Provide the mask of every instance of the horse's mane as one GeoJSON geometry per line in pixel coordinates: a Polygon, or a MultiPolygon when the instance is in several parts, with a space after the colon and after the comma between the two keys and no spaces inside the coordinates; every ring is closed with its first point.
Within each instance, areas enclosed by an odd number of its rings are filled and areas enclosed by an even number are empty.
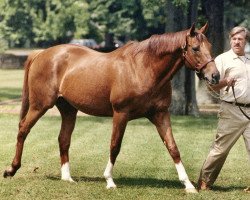
{"type": "Polygon", "coordinates": [[[182,32],[171,33],[167,33],[160,35],[154,35],[149,38],[148,44],[148,48],[149,50],[157,55],[160,55],[168,53],[172,53],[176,51],[176,50],[180,48],[185,44],[186,40],[186,31],[180,31],[182,32]]]}
{"type": "Polygon", "coordinates": [[[126,51],[130,51],[134,56],[141,52],[148,52],[152,53],[156,55],[162,55],[168,53],[172,53],[176,51],[178,49],[185,45],[186,39],[187,30],[183,31],[182,31],[174,33],[167,33],[159,35],[153,35],[149,38],[140,42],[137,42],[133,41],[126,44],[122,49],[126,51]]]}

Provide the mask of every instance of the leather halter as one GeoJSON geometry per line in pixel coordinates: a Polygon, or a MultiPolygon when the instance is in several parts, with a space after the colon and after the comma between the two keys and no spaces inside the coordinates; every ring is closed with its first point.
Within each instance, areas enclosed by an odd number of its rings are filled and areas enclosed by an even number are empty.
{"type": "MultiPolygon", "coordinates": [[[[206,67],[210,62],[214,62],[214,59],[212,58],[209,60],[201,64],[200,63],[196,63],[193,61],[194,60],[190,58],[187,53],[187,43],[186,41],[182,48],[183,54],[184,61],[185,59],[191,67],[191,69],[195,70],[196,72],[196,73],[200,74],[202,69],[206,67]]],[[[187,37],[189,36],[188,34],[187,37]]]]}

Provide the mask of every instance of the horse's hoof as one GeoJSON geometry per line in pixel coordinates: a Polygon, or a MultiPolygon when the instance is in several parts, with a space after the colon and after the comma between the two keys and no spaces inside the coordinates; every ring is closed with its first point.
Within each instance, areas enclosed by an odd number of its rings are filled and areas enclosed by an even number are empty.
{"type": "Polygon", "coordinates": [[[185,193],[190,193],[195,194],[199,192],[194,188],[188,188],[184,190],[187,192],[185,193]]]}
{"type": "Polygon", "coordinates": [[[116,189],[118,187],[114,184],[110,185],[107,185],[106,188],[109,189],[116,189]]]}
{"type": "Polygon", "coordinates": [[[73,183],[77,183],[70,177],[68,178],[62,178],[61,180],[73,183]]]}
{"type": "Polygon", "coordinates": [[[110,190],[115,189],[118,187],[116,186],[109,187],[111,186],[106,186],[106,189],[110,190]]]}
{"type": "Polygon", "coordinates": [[[5,170],[3,176],[5,178],[9,177],[13,177],[14,175],[11,171],[5,170]]]}

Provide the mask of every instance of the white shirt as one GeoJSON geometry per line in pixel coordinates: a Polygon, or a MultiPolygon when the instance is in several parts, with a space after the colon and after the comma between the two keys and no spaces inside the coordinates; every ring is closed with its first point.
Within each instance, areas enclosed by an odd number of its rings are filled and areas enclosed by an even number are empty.
{"type": "MultiPolygon", "coordinates": [[[[236,98],[238,103],[249,104],[250,104],[250,56],[244,55],[246,56],[239,56],[233,52],[232,48],[231,50],[228,51],[220,55],[215,58],[216,67],[220,73],[220,78],[223,79],[228,77],[237,79],[234,87],[235,88],[235,92],[236,98]]],[[[225,92],[226,88],[222,88],[220,91],[220,96],[221,100],[223,100],[231,102],[235,102],[235,100],[233,94],[231,86],[228,92],[225,92]]]]}

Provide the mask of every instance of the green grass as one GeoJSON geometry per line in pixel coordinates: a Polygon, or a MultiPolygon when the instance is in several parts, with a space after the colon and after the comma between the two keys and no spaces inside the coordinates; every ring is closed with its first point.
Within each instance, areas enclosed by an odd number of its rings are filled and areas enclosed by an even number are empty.
{"type": "MultiPolygon", "coordinates": [[[[59,117],[53,117],[45,115],[33,128],[25,143],[22,166],[12,179],[0,177],[0,199],[44,199],[122,199],[131,200],[140,199],[144,200],[153,199],[249,199],[249,194],[244,193],[243,189],[249,184],[249,165],[244,144],[242,138],[238,141],[232,150],[218,179],[215,184],[213,191],[200,192],[199,194],[185,194],[184,188],[179,181],[173,162],[161,141],[154,127],[145,119],[136,120],[129,123],[125,134],[121,150],[114,169],[114,180],[119,188],[112,190],[107,190],[105,181],[102,175],[108,160],[112,120],[108,118],[87,117],[78,117],[76,127],[72,137],[70,152],[71,174],[77,183],[69,183],[60,180],[60,163],[57,139],[61,121],[59,117]],[[34,172],[35,167],[39,169],[34,172]]],[[[190,179],[196,182],[202,164],[207,154],[215,133],[217,120],[215,116],[203,116],[199,118],[180,116],[172,116],[172,123],[174,135],[182,156],[182,160],[190,179]]],[[[10,164],[14,155],[17,129],[18,125],[18,115],[12,114],[0,114],[0,125],[1,129],[0,136],[0,168],[3,172],[10,164]]]]}
{"type": "Polygon", "coordinates": [[[0,102],[2,101],[20,98],[21,97],[21,93],[23,78],[24,70],[18,69],[20,70],[14,69],[16,70],[8,70],[0,69],[0,102]]]}

